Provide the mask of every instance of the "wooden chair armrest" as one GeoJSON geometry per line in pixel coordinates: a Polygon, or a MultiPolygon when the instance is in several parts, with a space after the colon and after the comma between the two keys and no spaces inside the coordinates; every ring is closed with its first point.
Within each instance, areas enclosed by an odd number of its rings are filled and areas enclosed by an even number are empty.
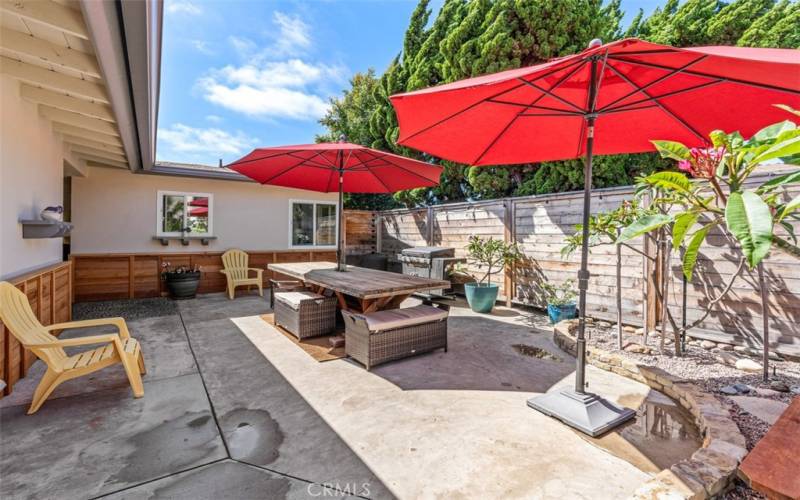
{"type": "Polygon", "coordinates": [[[257,275],[258,278],[261,278],[264,270],[260,268],[248,268],[248,272],[251,271],[255,271],[257,275]]]}
{"type": "Polygon", "coordinates": [[[49,325],[45,327],[48,331],[75,328],[83,328],[108,325],[116,326],[122,339],[126,339],[130,337],[128,329],[124,318],[120,317],[111,317],[113,318],[108,318],[74,321],[49,325]]]}
{"type": "Polygon", "coordinates": [[[219,270],[219,272],[226,275],[228,274],[228,270],[222,269],[224,270],[219,270]]]}
{"type": "Polygon", "coordinates": [[[36,344],[26,344],[26,348],[39,348],[60,347],[64,347],[85,345],[105,343],[109,343],[118,341],[120,337],[116,334],[104,334],[106,335],[101,335],[64,339],[58,339],[52,342],[36,344]]]}

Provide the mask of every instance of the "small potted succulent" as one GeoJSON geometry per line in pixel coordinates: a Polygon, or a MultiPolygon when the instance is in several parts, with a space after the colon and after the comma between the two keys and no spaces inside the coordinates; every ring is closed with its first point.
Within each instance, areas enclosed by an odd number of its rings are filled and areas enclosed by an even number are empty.
{"type": "Polygon", "coordinates": [[[162,263],[162,270],[161,277],[165,282],[170,295],[173,299],[177,300],[195,298],[198,289],[201,275],[199,268],[195,265],[193,270],[186,266],[180,266],[173,268],[169,262],[162,263]]]}
{"type": "Polygon", "coordinates": [[[479,313],[489,313],[495,304],[500,286],[491,283],[491,277],[504,269],[504,267],[512,265],[522,259],[522,254],[516,243],[509,243],[491,238],[485,239],[478,236],[471,236],[467,247],[468,259],[475,263],[479,269],[485,269],[485,274],[478,282],[466,283],[464,289],[467,300],[472,310],[479,313]]]}
{"type": "Polygon", "coordinates": [[[567,319],[572,319],[577,317],[577,310],[575,300],[577,294],[574,287],[574,280],[570,279],[559,285],[546,282],[541,283],[541,285],[547,305],[547,310],[551,323],[554,324],[567,319]]]}

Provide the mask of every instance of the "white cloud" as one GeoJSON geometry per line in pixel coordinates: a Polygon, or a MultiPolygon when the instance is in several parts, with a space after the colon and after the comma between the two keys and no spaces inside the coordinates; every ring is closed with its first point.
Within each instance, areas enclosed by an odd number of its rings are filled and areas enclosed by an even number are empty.
{"type": "Polygon", "coordinates": [[[334,84],[345,82],[346,68],[308,59],[308,54],[313,47],[310,26],[296,15],[275,11],[272,18],[274,29],[266,45],[260,45],[251,39],[240,36],[229,36],[228,41],[240,60],[239,64],[210,70],[198,80],[196,86],[207,101],[248,116],[267,119],[284,118],[299,120],[316,120],[323,116],[329,108],[328,97],[334,84]]]}
{"type": "Polygon", "coordinates": [[[220,156],[241,154],[254,147],[259,143],[258,139],[250,136],[241,131],[237,131],[233,134],[220,129],[212,128],[195,128],[180,123],[176,123],[168,128],[159,129],[158,138],[166,144],[173,153],[200,154],[216,155],[220,156]]]}
{"type": "Polygon", "coordinates": [[[212,71],[208,76],[199,80],[198,84],[207,100],[231,110],[254,117],[285,118],[308,120],[317,119],[324,115],[329,105],[326,98],[317,90],[319,86],[331,81],[341,81],[345,75],[342,67],[322,64],[310,64],[295,58],[285,61],[277,61],[265,62],[258,65],[254,63],[240,66],[227,66],[219,70],[212,71]]]}
{"type": "Polygon", "coordinates": [[[251,58],[257,50],[257,45],[252,40],[242,37],[233,35],[228,37],[229,42],[240,57],[244,59],[251,58]]]}
{"type": "Polygon", "coordinates": [[[310,27],[296,15],[287,14],[277,11],[273,12],[273,22],[278,29],[278,32],[273,49],[277,54],[290,55],[301,53],[311,47],[312,41],[310,34],[310,27]]]}
{"type": "Polygon", "coordinates": [[[201,53],[207,55],[214,55],[216,52],[207,41],[194,39],[196,40],[189,40],[190,45],[196,50],[201,53]]]}
{"type": "Polygon", "coordinates": [[[167,12],[171,14],[178,14],[199,15],[203,13],[202,7],[188,0],[173,0],[166,2],[165,8],[167,12]]]}

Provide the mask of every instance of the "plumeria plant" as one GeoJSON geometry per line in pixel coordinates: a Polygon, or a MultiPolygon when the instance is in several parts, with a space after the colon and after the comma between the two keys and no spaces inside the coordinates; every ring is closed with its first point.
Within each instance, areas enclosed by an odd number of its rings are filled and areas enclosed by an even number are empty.
{"type": "MultiPolygon", "coordinates": [[[[783,188],[789,184],[800,182],[800,170],[773,178],[754,188],[745,188],[745,184],[757,166],[767,162],[779,160],[788,163],[800,156],[800,130],[794,122],[787,120],[764,128],[748,139],[744,139],[739,132],[727,133],[718,130],[710,133],[708,146],[704,148],[689,148],[680,143],[671,141],[653,141],[661,156],[675,160],[680,172],[664,171],[637,180],[639,192],[654,191],[654,204],[660,208],[659,212],[646,214],[628,225],[617,240],[623,242],[670,225],[672,230],[672,246],[676,250],[684,246],[683,269],[687,279],[691,279],[700,247],[712,228],[720,228],[737,240],[748,265],[752,269],[760,263],[774,246],[800,259],[800,250],[792,221],[800,221],[800,196],[784,201],[783,188]],[[782,237],[773,230],[779,225],[788,233],[782,237]]],[[[788,111],[800,115],[797,111],[781,106],[788,111]]]]}

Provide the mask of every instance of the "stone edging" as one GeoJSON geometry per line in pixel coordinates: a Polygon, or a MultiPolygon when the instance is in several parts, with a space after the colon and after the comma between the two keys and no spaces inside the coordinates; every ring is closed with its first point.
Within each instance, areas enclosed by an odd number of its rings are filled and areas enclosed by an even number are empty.
{"type": "MultiPolygon", "coordinates": [[[[716,397],[703,391],[695,385],[672,375],[659,368],[638,364],[625,357],[593,347],[587,346],[587,362],[597,367],[643,383],[667,395],[691,414],[704,437],[703,446],[692,454],[691,458],[683,460],[660,472],[637,489],[631,498],[636,500],[684,498],[695,500],[713,497],[725,491],[735,478],[738,466],[747,453],[745,439],[726,409],[716,397]]],[[[554,341],[564,351],[576,356],[576,342],[573,332],[577,330],[577,320],[566,320],[554,326],[554,341]]]]}

